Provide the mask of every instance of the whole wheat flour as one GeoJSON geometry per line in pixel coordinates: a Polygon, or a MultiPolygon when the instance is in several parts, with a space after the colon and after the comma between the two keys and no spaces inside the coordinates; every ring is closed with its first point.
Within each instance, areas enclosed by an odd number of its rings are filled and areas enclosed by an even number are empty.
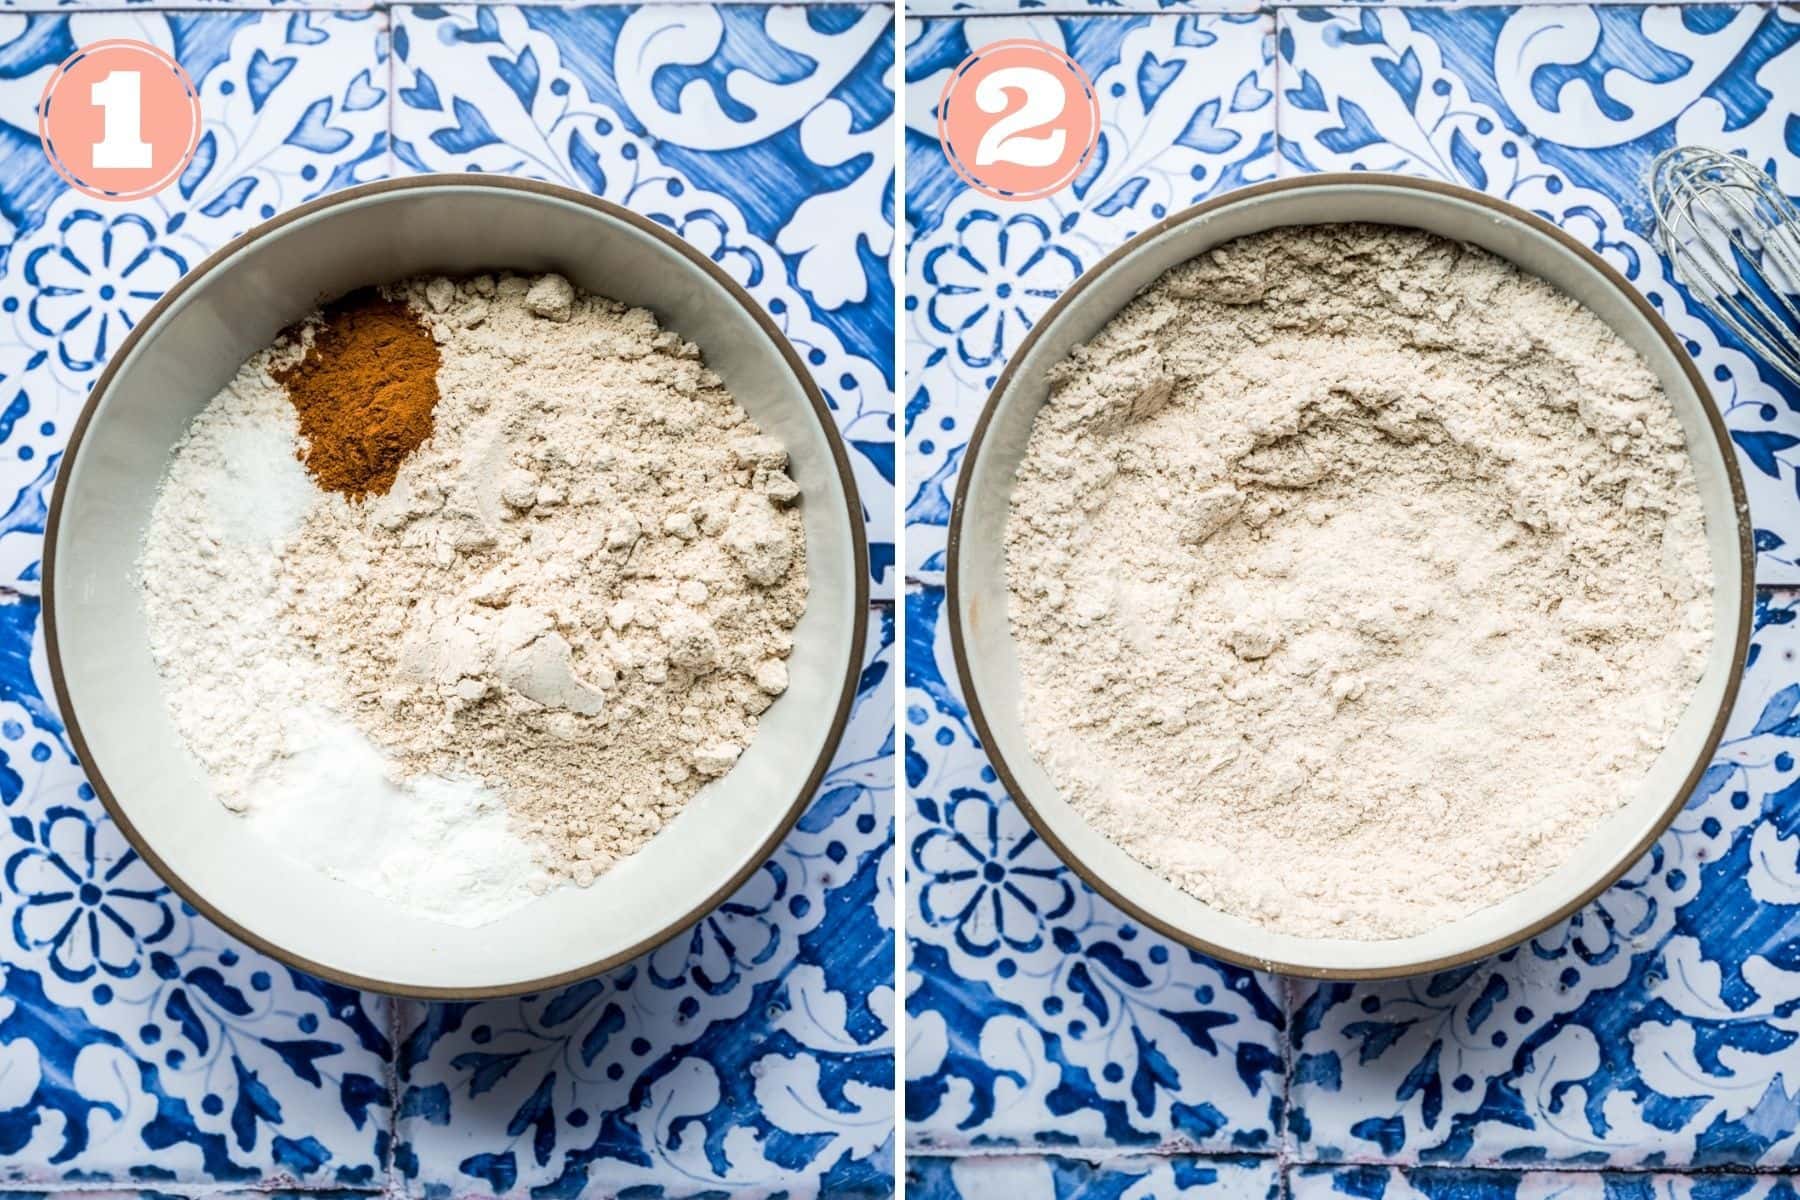
{"type": "Polygon", "coordinates": [[[1506,898],[1557,868],[1598,821],[1633,794],[1686,706],[1712,635],[1711,586],[1699,499],[1680,428],[1652,372],[1601,320],[1546,283],[1482,251],[1419,233],[1360,225],[1285,230],[1240,240],[1169,272],[1057,369],[1018,475],[1007,534],[1011,621],[1020,656],[1029,743],[1066,797],[1106,836],[1196,897],[1277,931],[1378,940],[1422,932],[1506,898]]]}
{"type": "Polygon", "coordinates": [[[689,342],[659,328],[651,313],[575,292],[561,277],[413,281],[400,293],[429,323],[441,347],[434,435],[403,462],[390,492],[357,504],[332,495],[313,507],[282,555],[283,623],[326,669],[331,704],[364,730],[404,777],[467,773],[495,789],[552,871],[583,884],[644,844],[706,782],[727,772],[755,733],[757,717],[787,685],[785,662],[807,596],[802,528],[784,448],[758,431],[689,342]]]}

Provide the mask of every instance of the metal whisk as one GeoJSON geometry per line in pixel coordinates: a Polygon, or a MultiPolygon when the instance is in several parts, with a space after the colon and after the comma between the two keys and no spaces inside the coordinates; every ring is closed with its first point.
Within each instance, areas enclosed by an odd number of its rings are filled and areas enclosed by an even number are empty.
{"type": "Polygon", "coordinates": [[[1698,147],[1677,147],[1658,156],[1651,169],[1651,195],[1656,213],[1659,248],[1671,261],[1680,282],[1726,326],[1789,381],[1800,387],[1800,214],[1771,177],[1741,157],[1698,147]]]}

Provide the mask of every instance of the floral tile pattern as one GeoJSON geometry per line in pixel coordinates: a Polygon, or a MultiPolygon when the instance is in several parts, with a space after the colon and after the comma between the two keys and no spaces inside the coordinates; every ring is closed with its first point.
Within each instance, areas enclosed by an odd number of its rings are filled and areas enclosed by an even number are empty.
{"type": "MultiPolygon", "coordinates": [[[[1198,12],[1202,13],[1241,12],[1311,6],[1308,0],[917,0],[906,5],[908,15],[917,17],[1061,14],[1113,15],[1145,12],[1168,13],[1198,12]]],[[[1466,8],[1517,4],[1520,0],[1358,0],[1362,3],[1394,7],[1466,8]]],[[[1770,0],[1710,0],[1722,4],[1766,4],[1770,0]]],[[[1661,0],[1618,0],[1619,5],[1655,5],[1661,0]]],[[[1523,0],[1531,4],[1550,4],[1559,0],[1523,0]]],[[[53,0],[17,0],[17,2],[47,3],[53,0]]]]}
{"type": "Polygon", "coordinates": [[[942,584],[950,499],[964,446],[987,392],[1032,323],[1086,266],[1153,222],[1216,191],[1275,175],[1273,18],[1251,13],[1152,16],[939,18],[909,21],[906,30],[907,253],[905,434],[908,454],[907,575],[919,583],[942,584]],[[1068,192],[1024,204],[994,201],[966,187],[953,173],[937,144],[935,104],[949,72],[976,47],[1020,35],[1062,46],[1093,79],[1109,114],[1093,161],[1068,192]]]}
{"type": "Polygon", "coordinates": [[[1692,141],[1742,153],[1771,170],[1790,194],[1800,190],[1800,7],[1780,6],[1656,8],[1536,5],[1451,12],[1420,9],[1287,9],[1278,14],[1281,87],[1277,103],[1283,173],[1366,168],[1424,175],[1472,186],[1539,213],[1598,250],[1662,311],[1708,379],[1738,450],[1757,533],[1760,581],[1800,583],[1800,391],[1762,366],[1690,300],[1651,245],[1652,216],[1643,175],[1651,157],[1664,148],[1692,141]]]}
{"type": "Polygon", "coordinates": [[[1685,811],[1655,848],[1598,901],[1559,926],[1500,956],[1456,971],[1392,982],[1296,984],[1292,1013],[1289,1135],[1296,1154],[1310,1160],[1346,1159],[1457,1165],[1535,1164],[1647,1167],[1791,1166],[1800,1159],[1800,973],[1794,951],[1800,937],[1800,683],[1800,593],[1771,591],[1760,597],[1750,667],[1722,748],[1685,811]]]}
{"type": "Polygon", "coordinates": [[[1275,6],[1258,0],[1074,0],[1051,3],[1046,0],[921,0],[906,5],[908,15],[921,18],[1000,16],[1033,16],[1037,13],[1111,15],[1146,13],[1196,13],[1251,12],[1275,6]]]}
{"type": "MultiPolygon", "coordinates": [[[[1675,829],[1622,883],[1568,923],[1497,959],[1434,977],[1372,985],[1303,985],[1291,1013],[1290,1144],[1299,1157],[1477,1165],[1542,1163],[1646,1168],[1793,1164],[1796,1061],[1791,1014],[1800,998],[1787,958],[1795,919],[1792,860],[1794,643],[1792,594],[1763,596],[1752,667],[1727,745],[1675,829]]],[[[1764,581],[1795,579],[1796,480],[1789,450],[1800,442],[1800,396],[1766,374],[1687,300],[1647,241],[1651,217],[1640,174],[1659,149],[1691,140],[1746,152],[1800,191],[1800,149],[1791,134],[1800,101],[1800,16],[1788,8],[1657,9],[1530,7],[1462,12],[1295,9],[1280,13],[1279,129],[1283,171],[1390,169],[1467,183],[1541,213],[1597,248],[1662,308],[1713,385],[1747,478],[1764,581]]],[[[1376,1185],[1349,1172],[1320,1176],[1337,1190],[1376,1185]]],[[[1575,1186],[1550,1175],[1542,1187],[1575,1186]]]]}
{"type": "Polygon", "coordinates": [[[895,630],[892,610],[881,610],[846,740],[814,803],[776,855],[728,902],[692,930],[623,968],[555,993],[474,1004],[402,1004],[398,1160],[403,1177],[426,1193],[611,1195],[640,1186],[644,1195],[685,1195],[708,1188],[834,1196],[886,1196],[893,1188],[893,771],[892,674],[895,630]]]}
{"type": "Polygon", "coordinates": [[[1063,1156],[972,1156],[953,1158],[913,1156],[908,1162],[907,1191],[908,1200],[970,1200],[1005,1195],[1056,1200],[1229,1200],[1275,1200],[1281,1190],[1280,1173],[1273,1159],[1209,1159],[1186,1156],[1122,1156],[1093,1161],[1063,1156]]]}
{"type": "Polygon", "coordinates": [[[955,684],[939,589],[916,589],[908,593],[904,762],[907,781],[908,930],[906,1104],[910,1148],[923,1155],[946,1149],[1095,1147],[1229,1154],[1276,1149],[1282,1120],[1284,1018],[1278,980],[1197,955],[1136,924],[1090,890],[1040,841],[1000,787],[977,743],[955,684]]]}
{"type": "Polygon", "coordinates": [[[636,20],[634,10],[251,10],[0,15],[0,482],[9,497],[0,536],[0,938],[0,1185],[307,1188],[310,1192],[500,1193],[558,1180],[569,1195],[628,1180],[634,1195],[688,1195],[727,1184],[857,1196],[892,1192],[891,607],[878,607],[860,709],[827,785],[772,862],[686,938],[587,985],[498,1008],[402,1005],[300,976],[236,943],[186,909],[126,846],[82,778],[51,706],[38,626],[41,545],[48,493],[69,426],[108,353],[165,289],[212,248],[267,216],[333,188],[405,171],[476,166],[570,180],[663,218],[711,250],[782,320],[839,411],[871,517],[880,587],[891,578],[891,290],[884,261],[891,242],[891,16],[880,10],[679,9],[670,22],[636,20]],[[80,43],[122,35],[168,47],[198,81],[209,122],[195,164],[162,196],[130,204],[96,204],[63,187],[38,150],[33,111],[48,72],[80,43]],[[748,70],[780,80],[743,103],[735,90],[708,109],[691,89],[748,70]],[[670,33],[718,50],[710,65],[667,59],[670,33]],[[812,200],[797,191],[799,177],[830,183],[812,200]],[[690,89],[663,99],[657,70],[690,89]],[[612,49],[622,41],[631,69],[614,73],[612,49]],[[817,231],[847,227],[855,233],[825,245],[817,231]]]}
{"type": "Polygon", "coordinates": [[[1288,1190],[1293,1200],[1336,1200],[1339,1196],[1362,1200],[1430,1200],[1452,1196],[1460,1200],[1615,1200],[1621,1196],[1646,1200],[1703,1200],[1707,1197],[1729,1197],[1733,1200],[1789,1200],[1795,1193],[1791,1178],[1777,1175],[1686,1175],[1671,1173],[1563,1172],[1434,1168],[1405,1168],[1377,1165],[1337,1167],[1299,1167],[1289,1171],[1288,1190]]]}
{"type": "Polygon", "coordinates": [[[612,199],[664,223],[707,252],[763,303],[811,366],[849,444],[869,528],[876,595],[894,595],[893,286],[887,265],[893,242],[893,41],[888,7],[645,6],[637,7],[418,7],[394,9],[394,152],[410,169],[497,171],[553,180],[612,199]]]}
{"type": "Polygon", "coordinates": [[[1253,1152],[1289,1165],[1294,1196],[1470,1193],[1787,1191],[1776,1177],[1709,1180],[1643,1171],[1778,1168],[1800,1164],[1799,850],[1792,811],[1800,794],[1799,595],[1774,589],[1761,595],[1751,669],[1727,744],[1676,828],[1624,881],[1572,920],[1508,954],[1453,973],[1380,984],[1317,984],[1232,974],[1136,928],[1078,885],[1002,796],[966,722],[940,631],[943,529],[969,422],[1030,321],[1101,251],[1161,214],[1147,200],[1183,204],[1217,187],[1318,170],[1390,169],[1468,183],[1544,214],[1600,250],[1663,309],[1716,389],[1750,488],[1763,581],[1798,582],[1800,404],[1693,307],[1651,248],[1641,170],[1665,146],[1696,140],[1750,153],[1800,193],[1800,10],[1790,7],[1377,6],[1331,9],[1277,5],[1272,15],[1202,17],[1209,34],[1275,21],[1274,67],[1255,76],[1275,112],[1234,104],[1241,51],[1205,73],[1222,104],[1186,99],[1175,111],[1213,123],[1274,120],[1276,153],[1240,159],[1231,145],[1183,197],[1155,190],[1194,161],[1178,138],[1130,159],[1128,191],[1107,165],[1061,205],[989,205],[956,184],[938,153],[930,110],[944,76],[976,40],[1023,35],[1060,39],[1122,108],[1126,130],[1165,103],[1133,92],[1185,86],[1162,77],[1187,17],[1022,15],[915,20],[909,29],[908,487],[907,770],[910,971],[906,979],[907,1098],[912,1177],[927,1195],[969,1193],[957,1171],[1035,1170],[1040,1194],[1176,1194],[1174,1183],[1122,1184],[1104,1172],[1011,1153],[1169,1154],[1175,1163],[1253,1152]]]}
{"type": "Polygon", "coordinates": [[[7,19],[0,40],[0,380],[0,489],[12,497],[0,526],[0,908],[6,942],[0,992],[0,1180],[28,1184],[80,1181],[249,1183],[263,1180],[360,1187],[379,1182],[388,1152],[388,1003],[297,974],[236,943],[184,906],[127,846],[82,778],[51,706],[38,632],[38,568],[47,491],[68,428],[102,362],[129,326],[191,262],[267,214],[330,188],[386,173],[384,17],[373,13],[92,14],[7,19]],[[177,186],[159,198],[126,205],[96,203],[64,187],[38,150],[33,111],[48,72],[79,43],[110,35],[143,38],[172,51],[198,82],[208,120],[200,152],[177,186]]]}
{"type": "Polygon", "coordinates": [[[367,10],[375,7],[375,0],[0,0],[0,12],[80,14],[85,12],[114,11],[192,10],[196,11],[259,10],[367,10]]]}
{"type": "MultiPolygon", "coordinates": [[[[230,238],[277,212],[328,190],[389,175],[386,105],[386,16],[378,13],[139,13],[10,17],[0,53],[0,262],[0,437],[6,445],[0,457],[37,502],[46,499],[56,456],[95,376],[131,326],[180,275],[230,238]],[[156,197],[125,203],[95,201],[65,186],[39,148],[34,109],[51,70],[79,45],[110,36],[152,41],[174,55],[197,81],[206,120],[196,157],[177,184],[156,197]]],[[[34,585],[42,517],[22,495],[0,527],[0,583],[34,585]]]]}

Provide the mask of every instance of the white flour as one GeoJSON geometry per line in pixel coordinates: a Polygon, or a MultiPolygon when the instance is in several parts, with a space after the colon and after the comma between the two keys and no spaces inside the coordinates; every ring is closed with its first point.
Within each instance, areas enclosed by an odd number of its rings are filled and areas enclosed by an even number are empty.
{"type": "Polygon", "coordinates": [[[433,436],[406,459],[390,492],[356,503],[319,491],[297,458],[298,420],[271,372],[302,352],[283,343],[255,357],[196,420],[176,452],[150,521],[139,571],[151,636],[175,726],[209,774],[215,797],[288,854],[423,916],[469,927],[486,923],[565,878],[582,885],[645,843],[703,784],[728,772],[787,680],[785,662],[806,595],[804,540],[784,449],[754,428],[690,344],[658,328],[649,313],[578,294],[559,277],[419,281],[401,290],[441,345],[433,436]]]}
{"type": "Polygon", "coordinates": [[[278,547],[298,526],[319,495],[294,453],[297,426],[291,406],[267,370],[282,354],[274,350],[254,357],[194,421],[177,447],[146,532],[140,570],[152,650],[163,670],[173,724],[207,767],[220,801],[241,811],[262,775],[289,744],[308,742],[313,735],[311,718],[294,702],[323,686],[317,667],[282,632],[276,577],[278,547]]]}
{"type": "Polygon", "coordinates": [[[1022,666],[1028,734],[1035,754],[1083,816],[1138,859],[1206,902],[1288,933],[1372,939],[1406,936],[1457,919],[1522,889],[1559,866],[1597,822],[1632,795],[1686,705],[1711,638],[1710,576],[1698,497],[1678,422],[1648,367],[1597,318],[1554,289],[1485,253],[1420,234],[1347,225],[1250,237],[1170,272],[1058,368],[1019,474],[1008,531],[1010,614],[1022,666]]]}
{"type": "Polygon", "coordinates": [[[267,371],[293,353],[281,348],[256,355],[195,420],[175,452],[147,530],[140,575],[153,652],[162,670],[170,715],[179,733],[209,774],[215,799],[244,816],[258,833],[293,857],[412,911],[453,924],[478,926],[530,900],[548,881],[525,840],[510,830],[493,794],[455,779],[420,779],[403,786],[360,730],[307,699],[328,694],[332,685],[323,667],[283,626],[278,588],[279,555],[309,511],[325,501],[295,455],[297,425],[292,406],[267,371]]]}

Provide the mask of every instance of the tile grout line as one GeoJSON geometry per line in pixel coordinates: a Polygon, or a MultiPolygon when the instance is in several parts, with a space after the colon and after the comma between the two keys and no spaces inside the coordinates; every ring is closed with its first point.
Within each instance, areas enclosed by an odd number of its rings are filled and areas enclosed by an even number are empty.
{"type": "Polygon", "coordinates": [[[1293,1078],[1296,1053],[1293,1037],[1295,988],[1298,982],[1293,976],[1278,976],[1282,998],[1283,1027],[1280,1032],[1282,1055],[1282,1103],[1276,1137],[1276,1152],[1277,1168],[1284,1196],[1286,1196],[1289,1170],[1299,1156],[1291,1152],[1289,1138],[1293,1105],[1293,1078]]]}
{"type": "MultiPolygon", "coordinates": [[[[120,4],[115,0],[100,4],[58,3],[53,0],[26,0],[20,3],[0,2],[0,13],[14,13],[26,16],[104,16],[158,14],[209,15],[295,13],[344,14],[380,13],[391,14],[394,10],[443,5],[446,0],[357,0],[351,3],[282,3],[277,0],[256,0],[249,2],[198,3],[193,0],[177,0],[173,3],[120,4]]],[[[578,8],[626,8],[661,3],[676,7],[714,7],[722,5],[752,9],[795,8],[885,8],[894,6],[895,0],[451,0],[452,6],[469,7],[578,8]]],[[[1717,3],[1781,5],[1785,0],[1713,0],[1717,3]]],[[[1664,3],[1668,0],[1628,0],[1635,4],[1664,3]]],[[[1493,4],[1513,3],[1517,0],[1481,0],[1493,4]]],[[[1566,3],[1570,0],[1532,0],[1536,2],[1566,3]]],[[[1094,15],[1112,15],[1109,10],[1097,10],[1094,15]]]]}
{"type": "Polygon", "coordinates": [[[1654,1176],[1663,1175],[1690,1178],[1800,1177],[1800,1164],[1776,1165],[1653,1166],[1564,1163],[1504,1163],[1491,1160],[1435,1163],[1378,1158],[1315,1159],[1299,1157],[1288,1159],[1274,1152],[1179,1149],[1165,1144],[1152,1147],[1112,1146],[1011,1146],[911,1149],[909,1159],[947,1161],[1069,1159],[1100,1165],[1119,1159],[1187,1159],[1221,1164],[1271,1162],[1284,1176],[1295,1168],[1345,1170],[1371,1167],[1409,1172],[1475,1171],[1498,1175],[1553,1175],[1579,1177],[1610,1175],[1654,1176]]]}
{"type": "Polygon", "coordinates": [[[387,1196],[407,1196],[408,1184],[398,1178],[398,1156],[400,1148],[400,1073],[399,1062],[401,1053],[403,1024],[400,1012],[402,1001],[401,997],[385,997],[387,1008],[387,1023],[390,1040],[390,1056],[385,1072],[387,1079],[390,1102],[387,1126],[389,1136],[382,1168],[383,1194],[387,1196]]]}

